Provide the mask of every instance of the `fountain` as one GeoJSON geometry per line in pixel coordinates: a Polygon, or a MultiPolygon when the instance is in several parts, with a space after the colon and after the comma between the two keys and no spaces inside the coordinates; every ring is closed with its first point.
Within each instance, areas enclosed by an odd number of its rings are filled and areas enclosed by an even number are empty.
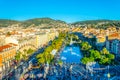
{"type": "Polygon", "coordinates": [[[61,56],[61,60],[64,62],[69,63],[79,63],[80,62],[81,54],[80,56],[80,51],[79,47],[75,47],[73,44],[72,35],[71,37],[69,45],[71,46],[66,46],[62,52],[60,56],[61,56]]]}

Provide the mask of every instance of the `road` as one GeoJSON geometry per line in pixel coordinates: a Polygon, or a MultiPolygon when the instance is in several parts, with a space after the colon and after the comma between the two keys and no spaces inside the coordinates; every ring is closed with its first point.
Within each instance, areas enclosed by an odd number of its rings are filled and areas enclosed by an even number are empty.
{"type": "Polygon", "coordinates": [[[32,59],[36,57],[36,55],[42,52],[43,52],[44,48],[41,48],[39,49],[31,55],[27,61],[23,61],[19,63],[21,64],[17,67],[11,70],[11,72],[10,72],[5,76],[1,79],[3,80],[19,80],[22,74],[26,71],[27,71],[29,64],[29,63],[32,59]]]}

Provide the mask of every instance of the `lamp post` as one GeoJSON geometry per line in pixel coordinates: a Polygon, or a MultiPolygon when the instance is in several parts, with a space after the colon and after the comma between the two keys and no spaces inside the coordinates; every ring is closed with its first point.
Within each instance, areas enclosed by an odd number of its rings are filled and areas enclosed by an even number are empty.
{"type": "Polygon", "coordinates": [[[107,73],[108,80],[109,80],[110,76],[109,69],[109,64],[108,66],[108,75],[107,73]]]}
{"type": "Polygon", "coordinates": [[[31,74],[30,78],[32,78],[32,80],[33,80],[34,76],[31,70],[31,74]]]}
{"type": "Polygon", "coordinates": [[[34,76],[32,72],[32,80],[33,80],[34,76]]]}
{"type": "Polygon", "coordinates": [[[70,70],[70,77],[72,80],[72,69],[73,67],[71,63],[70,70]]]}

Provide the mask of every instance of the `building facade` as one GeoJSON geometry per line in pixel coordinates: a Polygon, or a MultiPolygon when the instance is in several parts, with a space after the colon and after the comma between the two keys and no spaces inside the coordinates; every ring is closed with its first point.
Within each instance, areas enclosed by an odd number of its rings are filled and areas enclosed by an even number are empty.
{"type": "Polygon", "coordinates": [[[107,40],[106,42],[106,46],[107,50],[108,50],[112,53],[116,54],[116,56],[120,55],[120,40],[116,39],[112,40],[107,40]]]}
{"type": "Polygon", "coordinates": [[[8,44],[6,45],[0,46],[0,71],[1,75],[5,74],[5,70],[10,68],[11,64],[10,66],[11,61],[15,58],[16,53],[16,49],[14,45],[10,44],[8,44]]]}

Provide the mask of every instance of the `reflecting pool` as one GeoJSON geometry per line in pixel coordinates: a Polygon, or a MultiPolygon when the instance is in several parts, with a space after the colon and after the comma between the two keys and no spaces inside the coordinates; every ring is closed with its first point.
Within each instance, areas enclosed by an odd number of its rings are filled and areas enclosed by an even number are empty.
{"type": "Polygon", "coordinates": [[[79,63],[81,58],[82,58],[81,55],[81,53],[79,47],[71,46],[67,46],[67,48],[66,46],[62,52],[61,51],[60,57],[63,62],[70,63],[79,63]]]}

